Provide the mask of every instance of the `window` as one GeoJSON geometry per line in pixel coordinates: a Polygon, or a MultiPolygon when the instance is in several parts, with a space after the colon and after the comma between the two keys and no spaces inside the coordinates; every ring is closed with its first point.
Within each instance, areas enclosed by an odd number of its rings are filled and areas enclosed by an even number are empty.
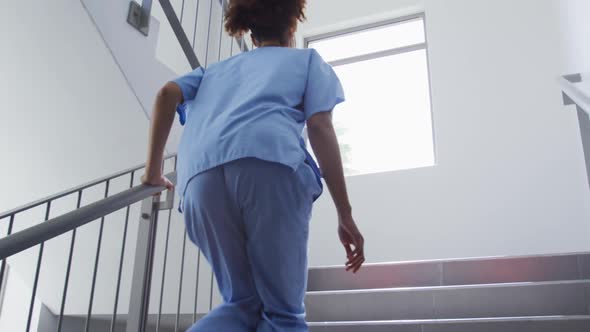
{"type": "Polygon", "coordinates": [[[343,84],[347,101],[337,107],[334,113],[334,122],[340,143],[346,175],[357,175],[431,166],[435,165],[435,160],[430,97],[430,90],[424,20],[421,15],[404,19],[306,39],[307,47],[315,48],[334,68],[343,84]]]}

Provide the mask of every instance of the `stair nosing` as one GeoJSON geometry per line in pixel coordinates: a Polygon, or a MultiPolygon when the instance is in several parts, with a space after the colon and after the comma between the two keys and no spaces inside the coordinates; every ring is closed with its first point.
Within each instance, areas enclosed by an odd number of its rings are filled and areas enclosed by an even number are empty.
{"type": "MultiPolygon", "coordinates": [[[[367,268],[370,267],[391,266],[406,265],[429,264],[460,262],[469,262],[503,260],[534,258],[543,258],[560,257],[577,256],[590,255],[590,252],[576,252],[572,253],[543,254],[533,255],[500,256],[469,257],[463,258],[440,259],[422,260],[414,260],[390,262],[363,263],[363,267],[367,268]]],[[[345,269],[345,267],[341,265],[328,265],[324,266],[313,266],[308,268],[308,270],[320,270],[345,269]]]]}
{"type": "Polygon", "coordinates": [[[575,321],[586,320],[590,321],[590,315],[573,315],[569,316],[565,315],[558,315],[556,316],[527,316],[505,317],[462,318],[430,319],[406,320],[390,320],[368,321],[339,321],[317,322],[308,322],[308,326],[344,326],[367,325],[373,325],[377,326],[384,325],[414,325],[418,324],[422,325],[443,324],[461,324],[484,323],[507,322],[528,322],[533,321],[537,322],[552,321],[575,321]]]}
{"type": "Polygon", "coordinates": [[[446,290],[461,289],[495,288],[524,287],[533,287],[540,286],[563,285],[590,284],[590,279],[578,279],[576,280],[564,280],[550,281],[528,282],[493,283],[475,284],[451,285],[440,285],[426,286],[404,287],[381,288],[361,289],[330,290],[322,291],[311,291],[305,292],[307,296],[331,295],[348,294],[379,293],[411,292],[420,291],[446,290]]]}

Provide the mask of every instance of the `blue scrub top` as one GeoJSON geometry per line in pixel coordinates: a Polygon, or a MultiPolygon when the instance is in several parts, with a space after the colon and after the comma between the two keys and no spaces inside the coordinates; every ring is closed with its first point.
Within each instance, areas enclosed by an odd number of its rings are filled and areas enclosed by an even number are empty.
{"type": "Polygon", "coordinates": [[[185,127],[178,150],[178,191],[183,197],[189,180],[200,173],[223,164],[239,159],[251,157],[283,164],[295,170],[306,161],[306,152],[300,141],[305,122],[316,113],[330,111],[339,103],[344,101],[344,94],[340,81],[331,66],[326,63],[314,49],[297,49],[281,47],[262,47],[211,65],[207,69],[199,68],[173,81],[182,91],[184,102],[177,109],[181,122],[185,127]]]}

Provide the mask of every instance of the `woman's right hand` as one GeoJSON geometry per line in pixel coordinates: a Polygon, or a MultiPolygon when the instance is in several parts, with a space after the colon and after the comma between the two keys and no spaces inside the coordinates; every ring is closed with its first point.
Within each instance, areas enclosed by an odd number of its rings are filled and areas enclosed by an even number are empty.
{"type": "Polygon", "coordinates": [[[364,248],[364,239],[351,215],[344,216],[339,216],[339,223],[338,232],[341,242],[345,249],[347,257],[346,267],[346,271],[351,271],[355,273],[359,270],[365,261],[364,248]]]}
{"type": "Polygon", "coordinates": [[[154,186],[162,186],[166,187],[170,191],[174,190],[174,184],[168,179],[165,176],[161,175],[157,175],[149,176],[147,172],[141,178],[141,183],[144,184],[154,186]]]}

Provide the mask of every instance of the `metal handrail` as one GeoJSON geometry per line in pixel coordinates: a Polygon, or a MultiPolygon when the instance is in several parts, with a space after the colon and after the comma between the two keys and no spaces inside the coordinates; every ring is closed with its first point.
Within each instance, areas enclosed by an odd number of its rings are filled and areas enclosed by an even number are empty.
{"type": "MultiPolygon", "coordinates": [[[[184,54],[192,69],[195,69],[203,65],[198,59],[194,50],[194,44],[191,45],[182,25],[182,18],[179,18],[174,9],[170,1],[171,0],[159,0],[159,2],[171,27],[184,54]]],[[[240,48],[243,52],[248,52],[249,48],[242,36],[237,36],[235,38],[240,48]]],[[[228,10],[228,3],[224,0],[218,0],[223,9],[224,13],[228,10]]],[[[195,30],[196,27],[198,16],[195,20],[195,30]]],[[[208,65],[207,61],[205,61],[204,66],[208,65]]]]}
{"type": "MultiPolygon", "coordinates": [[[[115,173],[89,182],[64,191],[32,202],[10,210],[0,213],[0,220],[5,218],[19,213],[32,208],[45,204],[50,201],[53,201],[60,198],[73,194],[81,190],[86,189],[113,179],[121,177],[141,169],[145,167],[145,163],[144,163],[115,173]]],[[[171,154],[164,157],[164,160],[167,160],[176,157],[176,154],[171,154]]]]}
{"type": "Polygon", "coordinates": [[[191,44],[186,34],[182,25],[182,21],[178,17],[170,1],[171,0],[159,0],[162,9],[181,47],[184,54],[192,69],[195,69],[201,66],[201,65],[191,44]]]}
{"type": "Polygon", "coordinates": [[[560,78],[560,84],[563,92],[570,100],[571,98],[571,103],[575,104],[586,112],[590,114],[590,95],[583,91],[580,87],[575,84],[581,82],[582,77],[579,73],[575,75],[568,75],[560,78]],[[572,79],[573,76],[576,79],[572,79]]]}
{"type": "MultiPolygon", "coordinates": [[[[84,207],[75,210],[37,225],[28,228],[8,236],[0,240],[0,260],[4,259],[77,228],[128,206],[136,203],[166,190],[164,186],[150,186],[142,184],[84,207]]],[[[176,182],[176,171],[166,175],[167,178],[174,183],[176,182]]]]}

